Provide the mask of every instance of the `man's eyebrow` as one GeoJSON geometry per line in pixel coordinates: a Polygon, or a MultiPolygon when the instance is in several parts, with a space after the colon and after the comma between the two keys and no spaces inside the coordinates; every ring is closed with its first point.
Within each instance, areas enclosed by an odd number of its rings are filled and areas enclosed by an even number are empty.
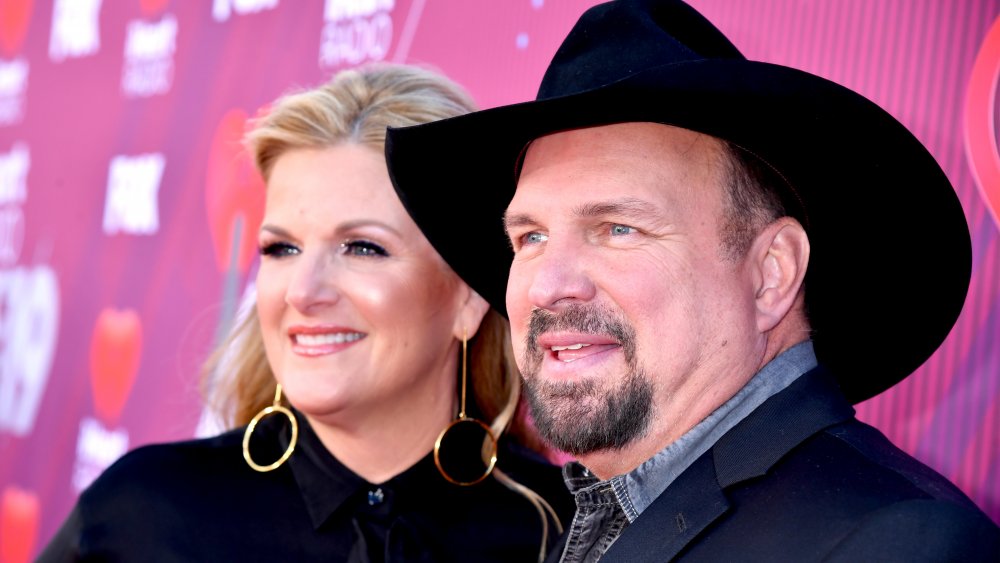
{"type": "MultiPolygon", "coordinates": [[[[611,215],[650,221],[661,218],[649,202],[641,199],[625,197],[617,199],[584,203],[573,210],[574,215],[584,218],[602,217],[611,215]]],[[[512,228],[528,226],[536,226],[540,223],[532,215],[525,213],[508,213],[504,215],[503,221],[505,232],[509,232],[512,228]]]]}
{"type": "Polygon", "coordinates": [[[585,203],[574,209],[574,214],[580,217],[601,217],[611,215],[625,216],[642,219],[652,219],[658,216],[650,202],[641,199],[625,197],[617,199],[585,203]]]}
{"type": "Polygon", "coordinates": [[[539,223],[531,216],[524,213],[516,213],[512,214],[507,211],[504,215],[503,220],[505,233],[509,233],[511,228],[536,225],[539,223]]]}

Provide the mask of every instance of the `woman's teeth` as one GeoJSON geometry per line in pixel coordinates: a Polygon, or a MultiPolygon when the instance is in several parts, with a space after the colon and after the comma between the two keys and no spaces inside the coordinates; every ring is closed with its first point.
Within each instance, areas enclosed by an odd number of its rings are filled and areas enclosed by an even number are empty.
{"type": "Polygon", "coordinates": [[[318,346],[343,343],[356,341],[365,335],[361,333],[332,333],[330,334],[298,334],[294,335],[294,339],[297,344],[308,346],[318,346]]]}

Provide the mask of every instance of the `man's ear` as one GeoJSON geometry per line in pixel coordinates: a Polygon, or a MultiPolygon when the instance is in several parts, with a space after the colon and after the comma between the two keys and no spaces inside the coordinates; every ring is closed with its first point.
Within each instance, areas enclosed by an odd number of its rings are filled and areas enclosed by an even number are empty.
{"type": "Polygon", "coordinates": [[[487,301],[467,285],[463,283],[463,295],[453,329],[453,334],[457,340],[462,340],[463,335],[470,339],[476,334],[483,319],[490,307],[487,301]]]}
{"type": "Polygon", "coordinates": [[[788,314],[800,292],[807,268],[810,252],[810,243],[804,229],[798,221],[790,217],[782,217],[764,228],[755,239],[750,251],[750,266],[753,270],[757,327],[762,333],[771,330],[788,314]]]}

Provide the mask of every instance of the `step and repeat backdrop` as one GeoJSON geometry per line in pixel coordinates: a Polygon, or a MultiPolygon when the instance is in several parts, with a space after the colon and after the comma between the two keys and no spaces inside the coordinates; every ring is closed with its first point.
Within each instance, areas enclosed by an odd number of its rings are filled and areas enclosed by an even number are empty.
{"type": "MultiPolygon", "coordinates": [[[[465,86],[483,108],[531,99],[548,61],[589,0],[0,0],[0,562],[25,561],[37,554],[65,518],[80,491],[121,454],[142,444],[188,438],[219,430],[216,421],[205,414],[199,388],[200,365],[225,332],[252,283],[257,261],[255,230],[262,214],[264,188],[239,146],[246,118],[290,88],[316,85],[340,69],[375,61],[409,62],[438,69],[465,86]]],[[[964,312],[945,344],[915,375],[858,410],[900,445],[952,479],[1000,522],[1000,163],[997,92],[1000,63],[1000,0],[837,0],[691,0],[751,58],[798,67],[850,86],[891,111],[929,147],[953,182],[969,219],[974,247],[974,276],[964,312]]],[[[927,248],[928,267],[933,269],[935,249],[927,248]]]]}

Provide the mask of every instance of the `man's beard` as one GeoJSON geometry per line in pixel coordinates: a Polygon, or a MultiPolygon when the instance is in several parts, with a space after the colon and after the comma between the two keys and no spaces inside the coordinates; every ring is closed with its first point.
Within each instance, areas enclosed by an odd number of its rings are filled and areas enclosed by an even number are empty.
{"type": "Polygon", "coordinates": [[[636,342],[634,329],[623,320],[605,309],[577,305],[556,314],[537,309],[532,312],[522,360],[522,370],[527,398],[531,407],[535,425],[541,436],[557,448],[575,455],[610,449],[620,449],[645,434],[652,414],[653,385],[639,367],[636,358],[636,342]],[[537,339],[540,334],[554,330],[566,330],[610,336],[619,342],[626,362],[626,374],[611,388],[599,385],[602,381],[590,377],[574,382],[553,382],[540,379],[539,372],[543,358],[550,351],[538,348],[537,339]]]}

